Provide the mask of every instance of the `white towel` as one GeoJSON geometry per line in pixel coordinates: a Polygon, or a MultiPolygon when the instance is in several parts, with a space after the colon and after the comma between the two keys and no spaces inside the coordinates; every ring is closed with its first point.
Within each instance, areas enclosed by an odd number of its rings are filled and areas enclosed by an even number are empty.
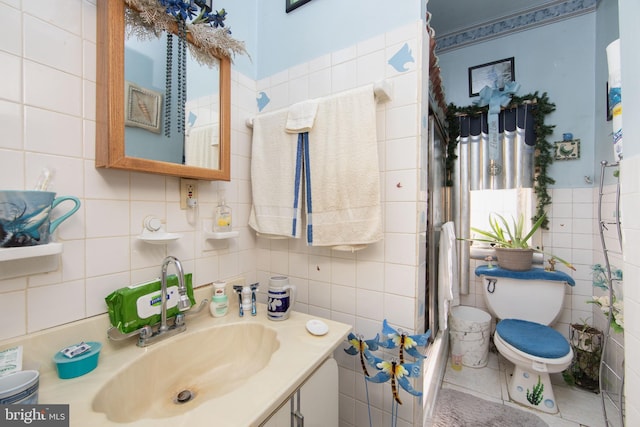
{"type": "Polygon", "coordinates": [[[441,229],[439,247],[438,282],[439,316],[439,326],[441,330],[445,330],[448,326],[448,318],[451,308],[460,304],[459,293],[458,262],[456,248],[457,248],[454,224],[453,222],[446,222],[441,229]]]}
{"type": "Polygon", "coordinates": [[[191,129],[185,139],[185,163],[190,166],[219,169],[218,144],[218,127],[212,125],[191,129]]]}
{"type": "Polygon", "coordinates": [[[296,195],[295,186],[297,155],[297,143],[298,135],[285,133],[285,125],[287,118],[287,110],[282,110],[275,112],[262,114],[255,117],[253,127],[251,171],[252,193],[253,202],[248,225],[261,235],[269,235],[273,237],[299,237],[301,228],[300,223],[300,190],[296,195]],[[298,196],[298,208],[293,207],[298,196]]]}
{"type": "Polygon", "coordinates": [[[376,111],[373,84],[336,95],[319,99],[315,124],[309,134],[309,163],[306,167],[307,179],[306,191],[310,191],[307,219],[307,241],[310,246],[335,246],[343,250],[345,246],[371,244],[382,239],[382,219],[380,199],[380,181],[376,127],[376,111]]]}
{"type": "Polygon", "coordinates": [[[318,100],[308,100],[293,105],[289,107],[286,126],[286,132],[291,133],[296,133],[309,132],[313,127],[317,112],[318,104],[318,100]]]}

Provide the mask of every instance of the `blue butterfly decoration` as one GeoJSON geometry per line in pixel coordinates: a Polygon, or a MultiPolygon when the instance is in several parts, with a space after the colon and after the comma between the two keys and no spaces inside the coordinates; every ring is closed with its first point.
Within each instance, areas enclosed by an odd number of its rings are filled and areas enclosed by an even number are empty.
{"type": "Polygon", "coordinates": [[[392,394],[394,399],[398,404],[402,404],[399,395],[397,385],[399,385],[406,391],[414,396],[422,396],[422,392],[415,390],[409,382],[408,377],[420,377],[421,369],[422,358],[416,362],[403,364],[398,362],[395,358],[390,361],[386,361],[373,355],[375,366],[381,371],[373,377],[367,377],[366,380],[376,383],[391,382],[392,394]]]}
{"type": "Polygon", "coordinates": [[[400,364],[404,364],[404,352],[418,359],[423,359],[427,357],[418,352],[417,346],[425,347],[428,343],[428,340],[432,332],[429,330],[424,334],[412,335],[408,335],[389,326],[386,319],[384,319],[382,332],[388,339],[379,343],[381,347],[387,348],[389,349],[397,347],[399,348],[399,358],[400,364]]]}
{"type": "Polygon", "coordinates": [[[349,355],[359,355],[362,368],[365,375],[365,380],[376,383],[390,382],[394,401],[398,404],[402,404],[399,395],[398,385],[413,396],[422,396],[422,392],[415,390],[411,385],[408,378],[415,378],[420,377],[422,369],[422,360],[427,358],[419,352],[417,347],[427,345],[431,334],[430,330],[423,334],[409,335],[390,327],[386,319],[383,322],[382,332],[385,339],[381,341],[379,333],[373,340],[364,340],[362,336],[351,333],[347,336],[351,346],[344,350],[349,355]],[[399,359],[394,357],[391,361],[384,360],[374,355],[371,351],[376,351],[380,347],[388,349],[399,348],[399,359]],[[367,363],[380,371],[375,376],[371,377],[367,370],[367,363]],[[405,363],[404,356],[405,352],[418,360],[412,363],[405,363]]]}
{"type": "Polygon", "coordinates": [[[348,349],[343,349],[347,354],[354,355],[359,354],[362,369],[366,377],[370,377],[366,367],[365,361],[369,363],[373,366],[374,355],[370,352],[378,349],[379,334],[373,340],[364,340],[362,335],[356,335],[352,333],[349,333],[348,340],[351,345],[348,349]]]}

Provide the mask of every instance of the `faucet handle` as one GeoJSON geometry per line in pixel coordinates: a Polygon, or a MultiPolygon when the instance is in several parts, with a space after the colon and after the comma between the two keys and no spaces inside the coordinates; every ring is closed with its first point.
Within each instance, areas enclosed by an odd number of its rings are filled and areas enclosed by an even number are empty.
{"type": "Polygon", "coordinates": [[[180,326],[185,324],[185,314],[181,313],[180,313],[175,316],[174,326],[180,326]]]}
{"type": "Polygon", "coordinates": [[[144,339],[148,338],[152,336],[153,332],[152,328],[148,325],[146,325],[144,326],[138,330],[139,332],[139,339],[144,339]]]}

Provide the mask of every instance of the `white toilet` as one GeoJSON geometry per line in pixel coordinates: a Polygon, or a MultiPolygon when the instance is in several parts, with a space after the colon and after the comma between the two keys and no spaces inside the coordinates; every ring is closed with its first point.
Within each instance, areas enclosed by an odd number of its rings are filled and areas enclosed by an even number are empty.
{"type": "Polygon", "coordinates": [[[488,309],[498,320],[494,337],[494,342],[500,354],[516,366],[508,385],[509,397],[517,403],[549,413],[557,413],[558,409],[550,380],[549,374],[561,372],[571,365],[573,352],[566,338],[548,325],[552,324],[559,315],[563,306],[566,285],[575,285],[574,279],[561,271],[547,272],[540,268],[524,272],[509,271],[496,267],[481,266],[476,269],[476,275],[482,277],[483,292],[488,309]]]}

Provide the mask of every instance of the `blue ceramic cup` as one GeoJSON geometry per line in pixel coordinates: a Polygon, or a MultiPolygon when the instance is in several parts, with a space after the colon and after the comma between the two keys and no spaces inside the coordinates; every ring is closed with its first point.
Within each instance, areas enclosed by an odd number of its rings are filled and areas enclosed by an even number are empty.
{"type": "Polygon", "coordinates": [[[286,320],[289,316],[290,312],[295,304],[295,287],[289,284],[288,278],[284,276],[275,276],[270,278],[268,291],[267,314],[268,319],[273,320],[286,320]]]}
{"type": "Polygon", "coordinates": [[[0,192],[0,247],[22,247],[46,244],[50,242],[50,237],[57,227],[79,209],[80,203],[78,198],[71,196],[56,197],[56,193],[44,191],[17,191],[5,190],[0,192]],[[52,209],[66,201],[73,202],[73,207],[65,213],[53,220],[50,218],[52,209]]]}

